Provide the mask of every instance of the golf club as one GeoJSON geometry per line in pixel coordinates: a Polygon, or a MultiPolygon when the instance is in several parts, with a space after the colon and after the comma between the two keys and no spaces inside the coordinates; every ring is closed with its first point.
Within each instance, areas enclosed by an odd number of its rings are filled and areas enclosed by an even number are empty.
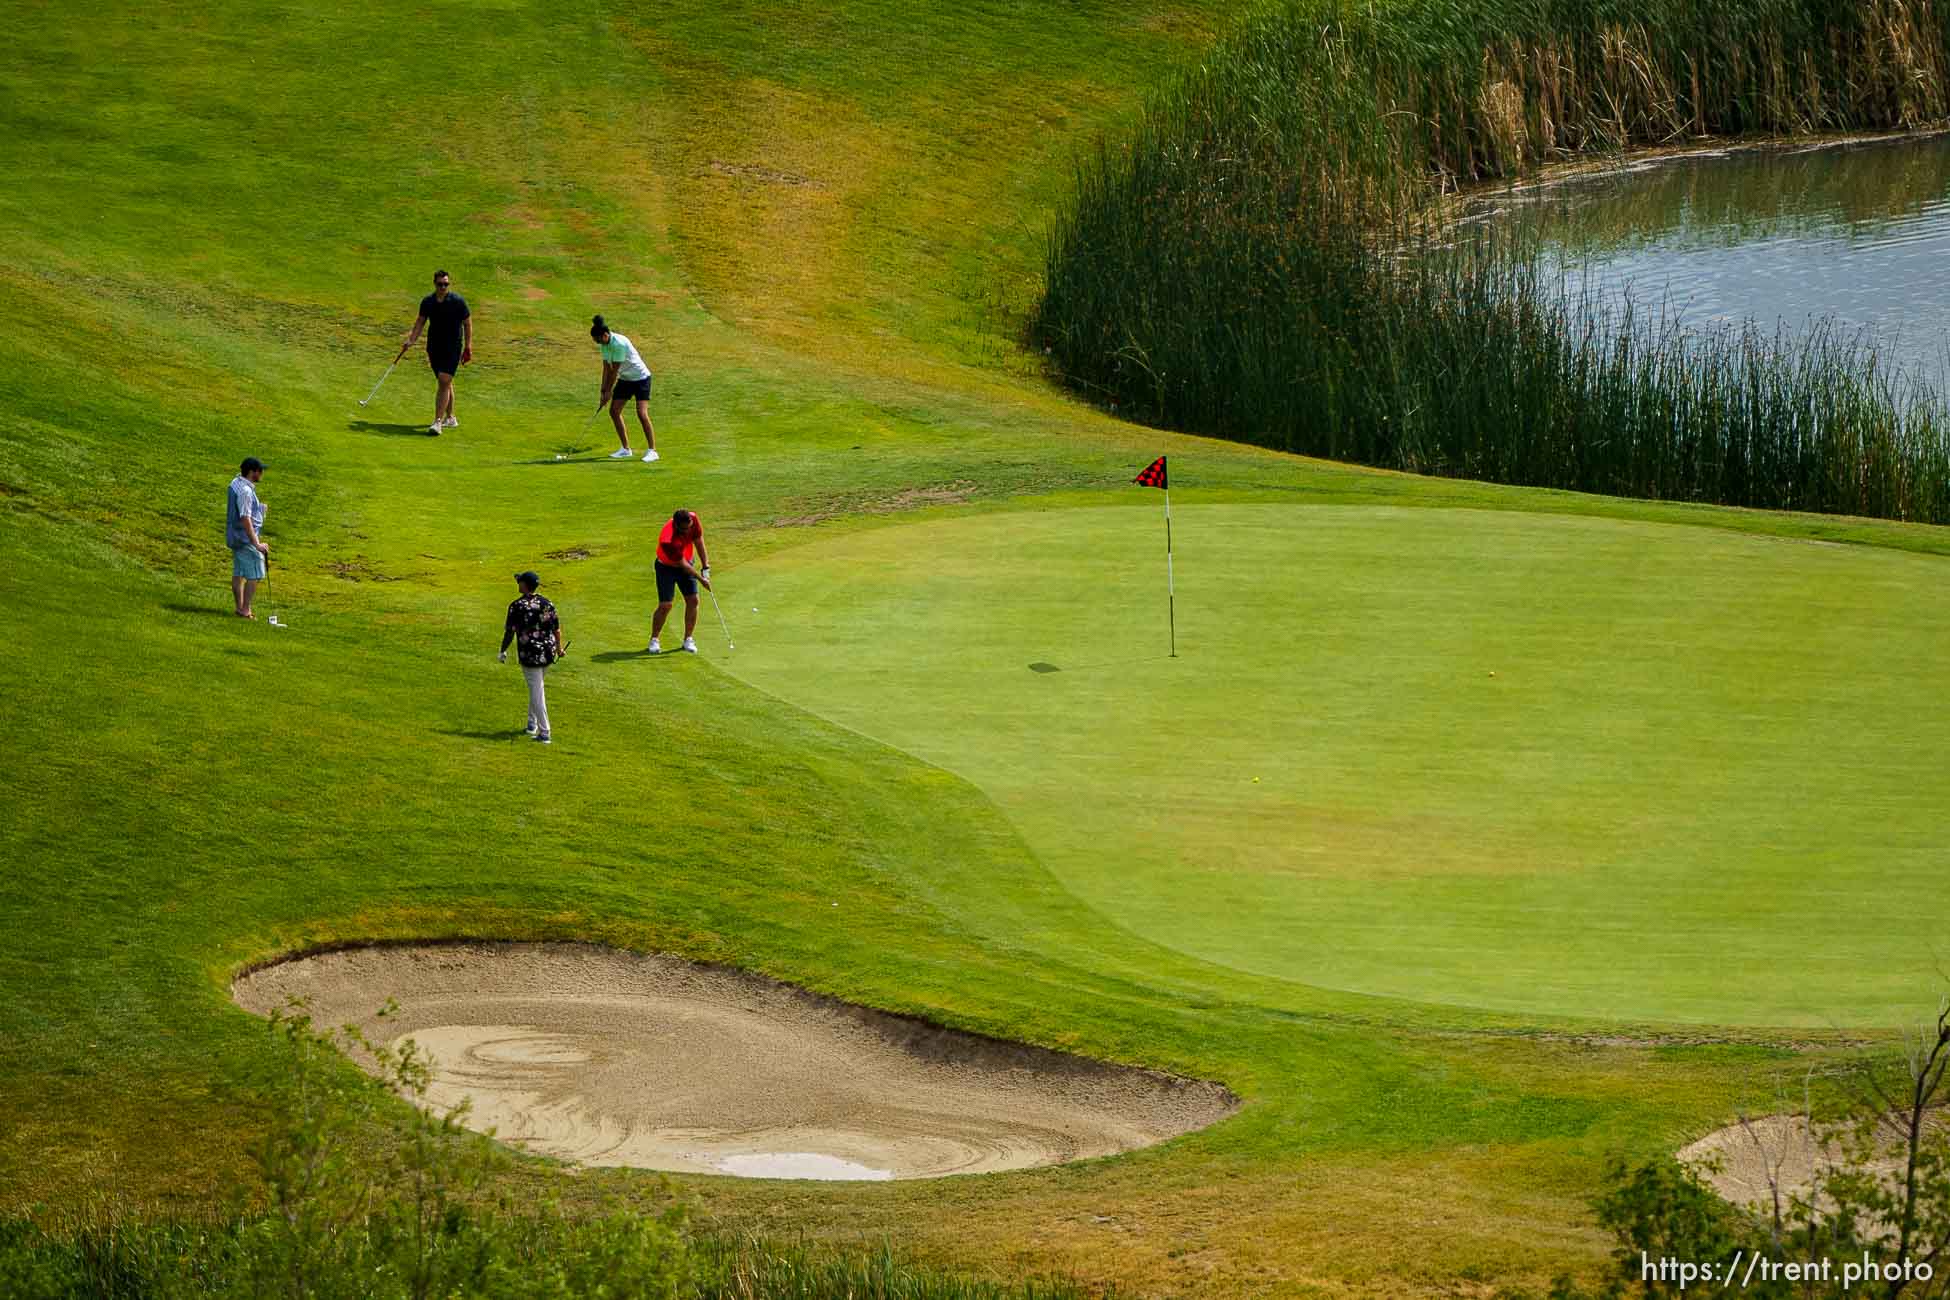
{"type": "Polygon", "coordinates": [[[359,401],[359,406],[363,408],[376,396],[379,390],[405,353],[402,351],[387,368],[366,398],[359,401]]]}
{"type": "Polygon", "coordinates": [[[722,629],[726,637],[728,649],[735,650],[735,643],[732,639],[713,588],[706,587],[712,598],[714,609],[717,613],[722,629]]]}
{"type": "MultiPolygon", "coordinates": [[[[268,578],[271,565],[268,555],[263,556],[264,577],[259,580],[256,595],[264,595],[268,590],[268,578]]],[[[268,626],[287,628],[288,624],[281,623],[275,613],[267,613],[268,626]]]]}
{"type": "MultiPolygon", "coordinates": [[[[596,416],[604,411],[607,405],[607,398],[598,403],[594,409],[585,419],[583,423],[579,428],[576,440],[578,444],[586,437],[590,425],[594,420],[596,416]]],[[[579,446],[572,448],[572,452],[582,450],[579,446]]]]}

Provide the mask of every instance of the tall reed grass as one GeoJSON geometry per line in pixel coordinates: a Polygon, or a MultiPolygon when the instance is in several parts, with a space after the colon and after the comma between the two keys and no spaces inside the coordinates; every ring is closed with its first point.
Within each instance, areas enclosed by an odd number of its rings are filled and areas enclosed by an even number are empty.
{"type": "Polygon", "coordinates": [[[987,1281],[927,1268],[900,1257],[885,1245],[847,1250],[664,1231],[659,1222],[621,1213],[580,1221],[556,1213],[483,1216],[463,1212],[441,1227],[445,1248],[465,1266],[442,1271],[433,1286],[415,1286],[409,1274],[387,1265],[390,1246],[358,1242],[320,1265],[293,1276],[261,1221],[237,1217],[197,1221],[147,1221],[100,1216],[47,1228],[24,1219],[0,1217],[0,1295],[9,1300],[261,1300],[269,1295],[321,1300],[578,1300],[598,1296],[620,1300],[1085,1300],[1083,1288],[1064,1280],[987,1281]]]}
{"type": "Polygon", "coordinates": [[[1556,291],[1527,247],[1506,240],[1452,249],[1431,216],[1430,197],[1460,182],[1510,174],[1545,158],[1704,134],[1911,126],[1946,116],[1950,33],[1931,0],[1392,0],[1291,0],[1256,17],[1154,97],[1130,139],[1082,163],[1075,202],[1055,225],[1032,335],[1066,379],[1140,420],[1353,461],[1426,472],[1638,496],[1950,522],[1946,418],[1931,393],[1883,370],[1870,343],[1821,327],[1799,338],[1748,328],[1688,335],[1667,320],[1556,291]]]}

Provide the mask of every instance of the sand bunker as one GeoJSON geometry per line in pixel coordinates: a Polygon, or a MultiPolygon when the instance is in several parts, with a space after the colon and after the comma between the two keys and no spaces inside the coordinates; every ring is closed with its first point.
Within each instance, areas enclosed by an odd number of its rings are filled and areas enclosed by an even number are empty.
{"type": "Polygon", "coordinates": [[[1766,1210],[1772,1207],[1774,1187],[1778,1186],[1783,1203],[1796,1194],[1805,1195],[1813,1189],[1819,1175],[1831,1166],[1838,1153],[1818,1142],[1803,1116],[1769,1115],[1717,1130],[1681,1149],[1676,1155],[1681,1164],[1692,1169],[1725,1200],[1744,1207],[1766,1210]]]}
{"type": "Polygon", "coordinates": [[[444,1108],[472,1098],[471,1125],[527,1150],[586,1164],[765,1177],[860,1179],[910,1178],[1026,1168],[1135,1149],[1208,1125],[1236,1110],[1237,1098],[1220,1086],[955,1032],[846,1004],[740,972],[567,943],[357,948],[290,961],[246,975],[232,989],[239,1005],[263,1015],[300,996],[319,1026],[357,1025],[377,1043],[413,1038],[436,1062],[431,1102],[444,1108]],[[398,1013],[381,1020],[374,1013],[391,998],[398,1013]]]}
{"type": "MultiPolygon", "coordinates": [[[[1784,1207],[1792,1197],[1810,1195],[1825,1176],[1845,1161],[1844,1146],[1831,1134],[1818,1135],[1803,1115],[1767,1115],[1717,1130],[1678,1151],[1676,1159],[1693,1170],[1727,1202],[1771,1212],[1776,1186],[1784,1207]]],[[[1892,1183],[1900,1179],[1904,1165],[1903,1130],[1893,1117],[1877,1132],[1877,1147],[1887,1152],[1861,1167],[1892,1183]]],[[[1939,1113],[1929,1119],[1933,1127],[1945,1121],[1939,1113]]]]}

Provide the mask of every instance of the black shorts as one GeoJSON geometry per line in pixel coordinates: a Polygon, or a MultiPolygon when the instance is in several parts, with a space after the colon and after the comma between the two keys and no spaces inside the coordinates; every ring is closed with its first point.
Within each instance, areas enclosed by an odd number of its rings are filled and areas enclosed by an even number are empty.
{"type": "Polygon", "coordinates": [[[695,599],[698,589],[696,578],[688,569],[669,566],[658,560],[654,565],[659,603],[669,603],[673,600],[675,591],[681,589],[687,598],[695,599]]]}
{"type": "Polygon", "coordinates": [[[462,349],[457,345],[449,349],[444,347],[438,348],[430,345],[427,350],[427,354],[430,366],[434,373],[452,376],[458,371],[462,349]]]}
{"type": "Polygon", "coordinates": [[[633,397],[644,402],[650,401],[652,382],[651,378],[647,377],[640,380],[617,380],[612,391],[612,402],[622,402],[633,397]]]}

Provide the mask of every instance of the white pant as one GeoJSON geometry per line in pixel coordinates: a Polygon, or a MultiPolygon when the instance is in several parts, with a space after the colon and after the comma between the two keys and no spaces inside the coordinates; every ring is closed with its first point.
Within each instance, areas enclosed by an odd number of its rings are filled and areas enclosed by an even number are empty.
{"type": "Polygon", "coordinates": [[[527,682],[529,694],[529,705],[528,726],[543,735],[550,735],[550,727],[545,700],[544,683],[546,668],[523,666],[522,671],[527,682]]]}

